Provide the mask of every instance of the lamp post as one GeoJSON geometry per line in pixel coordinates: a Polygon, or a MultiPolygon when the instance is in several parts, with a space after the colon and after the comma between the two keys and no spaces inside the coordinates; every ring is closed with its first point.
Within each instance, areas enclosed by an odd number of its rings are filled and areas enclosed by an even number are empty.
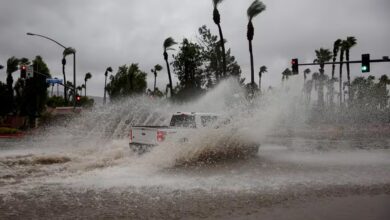
{"type": "MultiPolygon", "coordinates": [[[[74,76],[73,82],[73,86],[74,86],[73,90],[77,89],[76,88],[76,50],[73,48],[64,46],[64,45],[53,39],[49,37],[42,35],[28,32],[27,35],[32,36],[36,36],[44,38],[53,42],[60,46],[64,49],[64,54],[63,52],[64,57],[68,54],[73,54],[73,78],[74,76]]],[[[74,109],[76,106],[76,96],[75,91],[73,95],[73,99],[74,109]]],[[[63,66],[64,64],[64,59],[63,61],[63,66]]],[[[66,83],[65,81],[64,84],[66,83]]]]}
{"type": "Polygon", "coordinates": [[[105,77],[104,92],[104,96],[103,103],[105,106],[106,102],[106,85],[108,72],[112,72],[112,68],[110,67],[108,67],[105,72],[105,77]]]}

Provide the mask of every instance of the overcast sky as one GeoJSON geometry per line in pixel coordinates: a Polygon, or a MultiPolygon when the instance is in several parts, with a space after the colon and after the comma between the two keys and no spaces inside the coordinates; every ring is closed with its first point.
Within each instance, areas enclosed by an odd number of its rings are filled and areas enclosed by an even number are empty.
{"type": "MultiPolygon", "coordinates": [[[[169,82],[164,64],[162,42],[169,36],[180,42],[183,38],[196,39],[198,27],[205,24],[217,35],[217,29],[212,19],[212,0],[61,0],[0,0],[0,64],[6,67],[6,61],[10,56],[33,58],[37,55],[41,55],[48,65],[53,76],[62,77],[62,67],[61,62],[63,48],[43,38],[27,36],[26,31],[45,35],[77,50],[77,84],[81,84],[86,72],[91,72],[93,76],[88,83],[88,93],[97,96],[103,96],[104,70],[111,65],[115,72],[121,64],[139,63],[141,69],[148,73],[148,85],[152,86],[153,79],[150,69],[156,64],[161,64],[164,68],[158,78],[158,84],[162,87],[169,82]]],[[[314,58],[314,50],[322,47],[332,49],[335,39],[356,36],[358,44],[351,50],[351,60],[360,60],[361,53],[370,53],[372,58],[382,58],[382,56],[390,56],[390,0],[265,0],[266,10],[254,19],[255,35],[253,39],[255,71],[257,73],[261,65],[266,65],[269,71],[263,78],[264,86],[279,86],[281,81],[281,72],[290,65],[291,58],[297,57],[301,62],[311,62],[314,58]]],[[[223,32],[227,42],[226,46],[231,49],[243,71],[243,75],[249,80],[250,65],[246,32],[247,19],[246,10],[253,0],[225,0],[219,7],[223,32]]],[[[384,74],[390,75],[390,63],[380,63],[371,65],[371,74],[377,76],[384,74]]],[[[67,58],[67,79],[72,81],[72,56],[67,58]]],[[[352,76],[362,75],[359,64],[352,66],[352,76]]],[[[0,80],[5,82],[5,68],[0,73],[0,80]]],[[[19,73],[15,71],[14,78],[18,77],[19,73]]],[[[314,72],[319,67],[311,67],[314,72]]]]}

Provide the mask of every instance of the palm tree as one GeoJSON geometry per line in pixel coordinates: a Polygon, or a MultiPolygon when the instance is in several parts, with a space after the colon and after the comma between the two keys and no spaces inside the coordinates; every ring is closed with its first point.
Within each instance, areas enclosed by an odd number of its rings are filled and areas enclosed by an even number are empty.
{"type": "Polygon", "coordinates": [[[7,80],[8,99],[10,106],[9,105],[11,111],[12,110],[13,102],[13,80],[12,73],[18,70],[18,67],[20,60],[14,57],[12,57],[7,60],[7,67],[6,71],[7,75],[6,82],[7,80]]]}
{"type": "Polygon", "coordinates": [[[69,97],[73,97],[74,92],[75,94],[73,83],[69,81],[66,81],[66,85],[65,83],[64,86],[67,90],[67,92],[69,96],[69,97]]]}
{"type": "Polygon", "coordinates": [[[304,70],[304,85],[306,83],[307,75],[311,73],[311,70],[308,68],[304,70]]]}
{"type": "Polygon", "coordinates": [[[333,48],[333,56],[332,73],[332,77],[329,82],[328,87],[330,91],[329,90],[330,95],[329,102],[332,107],[334,106],[334,82],[336,82],[337,81],[334,76],[335,74],[335,69],[336,65],[335,64],[338,54],[339,51],[341,46],[342,41],[341,39],[337,39],[334,43],[333,48]]]}
{"type": "Polygon", "coordinates": [[[83,87],[81,86],[77,86],[76,88],[80,93],[78,94],[82,94],[82,91],[83,87]]]}
{"type": "Polygon", "coordinates": [[[342,77],[342,70],[344,59],[344,54],[348,46],[346,41],[344,39],[341,43],[340,48],[340,58],[339,81],[339,101],[340,107],[342,104],[342,98],[343,94],[342,87],[343,82],[342,77]]]}
{"type": "Polygon", "coordinates": [[[338,54],[339,51],[341,46],[342,41],[341,39],[337,39],[334,43],[333,48],[333,57],[332,72],[332,78],[334,78],[335,70],[335,64],[334,64],[336,61],[338,54]]]}
{"type": "Polygon", "coordinates": [[[103,103],[105,106],[106,102],[106,98],[107,86],[107,80],[108,72],[112,72],[114,70],[110,67],[107,67],[104,75],[105,75],[104,91],[103,103]]]}
{"type": "Polygon", "coordinates": [[[292,71],[288,68],[286,68],[282,73],[282,81],[287,80],[288,80],[289,76],[293,75],[292,74],[292,71]]]}
{"type": "Polygon", "coordinates": [[[323,107],[324,105],[324,90],[323,92],[324,86],[324,81],[326,81],[326,77],[324,74],[324,63],[331,60],[333,56],[332,57],[332,53],[329,49],[325,49],[321,48],[319,50],[315,50],[316,56],[317,57],[314,61],[315,63],[319,63],[320,67],[319,71],[320,73],[319,80],[318,99],[318,105],[319,107],[323,107]]]}
{"type": "Polygon", "coordinates": [[[379,99],[380,100],[379,103],[380,103],[379,105],[381,109],[385,109],[387,105],[388,101],[387,102],[388,98],[387,85],[389,85],[390,84],[390,80],[388,76],[387,75],[383,75],[379,78],[379,82],[378,84],[380,92],[379,99]]]}
{"type": "Polygon", "coordinates": [[[173,48],[170,48],[174,45],[177,44],[172,37],[170,37],[166,39],[163,44],[164,51],[163,55],[167,66],[167,70],[169,79],[169,84],[171,95],[173,94],[172,78],[171,77],[170,68],[168,60],[168,55],[167,51],[169,50],[173,50],[173,48]]]}
{"type": "Polygon", "coordinates": [[[222,29],[220,23],[220,14],[217,7],[223,0],[213,0],[213,4],[214,8],[213,13],[213,17],[214,23],[218,26],[220,38],[220,45],[222,49],[222,53],[223,71],[223,75],[225,78],[226,74],[226,61],[225,44],[224,46],[225,41],[224,41],[222,29]]]}
{"type": "Polygon", "coordinates": [[[82,84],[81,87],[82,89],[80,95],[82,94],[82,90],[86,88],[85,84],[82,84]]]}
{"type": "Polygon", "coordinates": [[[252,42],[254,35],[254,27],[252,22],[253,18],[262,12],[266,9],[266,7],[261,1],[257,0],[255,0],[250,6],[247,11],[247,15],[249,19],[249,21],[247,27],[247,38],[249,43],[249,47],[251,66],[251,81],[252,87],[254,84],[254,68],[253,57],[252,42]]]}
{"type": "Polygon", "coordinates": [[[261,93],[261,80],[263,73],[266,73],[267,71],[267,67],[264,65],[260,67],[259,74],[259,90],[261,93]]]}
{"type": "Polygon", "coordinates": [[[155,93],[156,89],[156,84],[157,72],[162,70],[162,66],[158,64],[156,65],[155,65],[154,69],[151,70],[151,71],[154,75],[154,90],[153,90],[155,93]]]}
{"type": "Polygon", "coordinates": [[[350,49],[356,45],[357,43],[357,41],[355,37],[351,36],[347,37],[346,41],[346,45],[345,52],[347,64],[346,63],[347,69],[347,75],[348,85],[350,85],[350,67],[349,63],[350,53],[350,49]]]}
{"type": "MultiPolygon", "coordinates": [[[[62,70],[64,79],[63,81],[65,86],[66,84],[66,77],[65,70],[66,60],[66,56],[70,55],[75,53],[75,50],[72,48],[66,48],[63,52],[62,66],[62,70]]],[[[66,104],[68,99],[67,93],[67,89],[64,85],[64,100],[66,104]]]]}
{"type": "Polygon", "coordinates": [[[88,73],[85,74],[85,79],[84,77],[85,85],[84,83],[85,87],[85,96],[86,98],[87,86],[87,81],[92,78],[92,74],[88,72],[88,73]]]}

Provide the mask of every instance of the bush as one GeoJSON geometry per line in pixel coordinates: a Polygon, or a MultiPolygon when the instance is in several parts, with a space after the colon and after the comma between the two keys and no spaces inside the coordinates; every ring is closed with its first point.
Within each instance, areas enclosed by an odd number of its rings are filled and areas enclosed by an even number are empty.
{"type": "Polygon", "coordinates": [[[64,98],[60,96],[53,96],[49,98],[47,102],[47,106],[54,108],[57,107],[66,106],[66,104],[64,98]]]}
{"type": "Polygon", "coordinates": [[[18,129],[10,128],[0,127],[0,134],[15,134],[19,132],[19,131],[18,129]]]}

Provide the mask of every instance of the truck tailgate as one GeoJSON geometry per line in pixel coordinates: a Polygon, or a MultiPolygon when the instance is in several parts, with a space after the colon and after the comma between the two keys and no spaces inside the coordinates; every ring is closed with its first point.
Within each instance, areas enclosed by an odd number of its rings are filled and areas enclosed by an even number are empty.
{"type": "Polygon", "coordinates": [[[156,128],[136,127],[134,128],[132,128],[132,143],[145,144],[149,145],[153,145],[157,144],[157,128],[156,128]]]}

